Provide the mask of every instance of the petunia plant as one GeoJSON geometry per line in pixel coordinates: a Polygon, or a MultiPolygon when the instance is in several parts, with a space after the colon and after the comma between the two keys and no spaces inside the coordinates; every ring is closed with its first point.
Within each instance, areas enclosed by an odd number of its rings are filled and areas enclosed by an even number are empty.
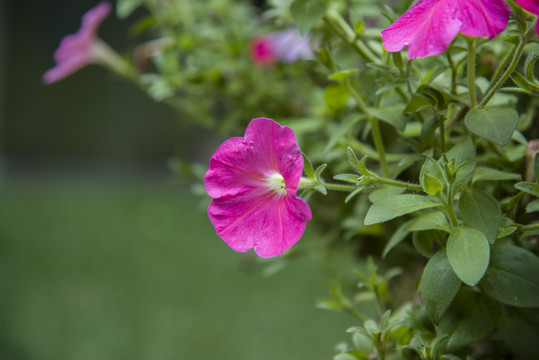
{"type": "MultiPolygon", "coordinates": [[[[346,313],[358,324],[348,330],[349,340],[335,347],[334,359],[539,359],[539,221],[539,155],[537,118],[539,113],[539,40],[537,30],[538,0],[433,0],[411,1],[337,0],[270,0],[257,7],[246,1],[211,0],[206,2],[135,0],[118,0],[115,14],[124,19],[140,6],[148,15],[133,28],[145,37],[130,55],[120,56],[122,67],[108,66],[154,98],[179,110],[180,118],[214,131],[223,140],[205,164],[193,164],[173,160],[173,170],[186,169],[197,178],[209,218],[208,225],[215,227],[215,244],[241,256],[271,257],[275,268],[294,271],[294,259],[302,256],[323,261],[334,274],[329,297],[318,302],[320,307],[346,313]]],[[[45,75],[46,83],[59,80],[90,61],[86,49],[84,61],[60,71],[60,76],[45,75]]],[[[100,15],[85,38],[95,41],[96,27],[105,15],[100,15]]],[[[59,70],[70,56],[57,55],[59,70]]],[[[71,52],[74,60],[86,41],[71,52]]],[[[86,16],[79,34],[87,31],[86,16]]],[[[60,48],[73,48],[63,41],[60,48]]]]}

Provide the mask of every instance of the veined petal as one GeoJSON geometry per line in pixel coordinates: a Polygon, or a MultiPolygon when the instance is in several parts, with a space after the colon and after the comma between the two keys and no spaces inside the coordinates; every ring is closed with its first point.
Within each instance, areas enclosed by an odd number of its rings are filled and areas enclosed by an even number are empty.
{"type": "Polygon", "coordinates": [[[458,17],[462,24],[460,32],[467,36],[474,37],[488,36],[489,38],[493,38],[503,31],[506,27],[510,16],[511,11],[510,7],[505,0],[459,0],[458,17]]]}
{"type": "Polygon", "coordinates": [[[243,138],[236,137],[225,141],[218,149],[211,159],[209,169],[205,175],[204,181],[207,192],[211,197],[216,198],[238,194],[253,189],[264,187],[264,179],[269,175],[269,169],[259,167],[259,165],[253,157],[252,150],[247,141],[243,138]]]}
{"type": "Polygon", "coordinates": [[[537,15],[539,15],[539,1],[537,0],[515,0],[522,8],[531,13],[537,15]]]}
{"type": "Polygon", "coordinates": [[[288,127],[279,125],[271,119],[263,118],[256,118],[251,121],[246,130],[244,138],[249,147],[250,159],[260,172],[269,175],[276,172],[282,175],[285,181],[287,189],[291,194],[296,194],[300,178],[303,171],[303,158],[301,155],[301,151],[297,145],[294,132],[288,127]]]}
{"type": "Polygon", "coordinates": [[[422,0],[408,11],[389,27],[382,31],[383,45],[387,51],[400,51],[404,46],[408,46],[408,59],[436,55],[443,53],[447,47],[459,32],[471,37],[487,36],[491,38],[503,31],[507,25],[510,14],[510,8],[504,0],[422,0]]]}
{"type": "Polygon", "coordinates": [[[219,198],[213,200],[208,208],[208,215],[218,234],[234,251],[245,252],[253,247],[259,256],[268,257],[279,255],[296,243],[304,232],[306,221],[310,220],[312,216],[309,208],[305,201],[294,196],[281,196],[271,193],[260,193],[255,196],[246,193],[239,195],[219,198]]]}
{"type": "Polygon", "coordinates": [[[458,33],[460,31],[461,23],[456,17],[455,10],[447,0],[423,0],[414,6],[389,27],[382,31],[383,46],[387,51],[394,52],[402,50],[403,46],[408,46],[408,58],[413,59],[420,57],[425,57],[431,55],[437,55],[443,53],[447,47],[458,33]]]}

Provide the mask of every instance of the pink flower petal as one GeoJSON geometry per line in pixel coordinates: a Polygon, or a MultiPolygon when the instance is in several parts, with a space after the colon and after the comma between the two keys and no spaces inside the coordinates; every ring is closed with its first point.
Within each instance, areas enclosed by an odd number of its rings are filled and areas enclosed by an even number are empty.
{"type": "Polygon", "coordinates": [[[460,4],[458,17],[462,24],[460,32],[467,36],[474,37],[488,36],[490,39],[496,36],[506,28],[509,18],[511,10],[509,5],[503,0],[459,0],[460,4]]]}
{"type": "Polygon", "coordinates": [[[224,197],[212,200],[208,210],[208,214],[212,223],[215,227],[219,236],[234,250],[240,252],[246,252],[253,247],[258,255],[264,257],[271,257],[281,254],[295,244],[303,234],[306,222],[311,219],[311,211],[304,200],[295,197],[283,196],[267,193],[263,196],[244,193],[244,194],[231,197],[224,197]]]}
{"type": "Polygon", "coordinates": [[[96,36],[97,30],[102,21],[110,14],[112,7],[110,3],[106,2],[102,2],[84,14],[81,27],[77,33],[68,35],[61,40],[60,45],[54,54],[54,58],[57,64],[43,75],[42,79],[45,84],[50,84],[66,77],[92,62],[92,47],[96,41],[96,36]]]}
{"type": "Polygon", "coordinates": [[[265,257],[279,255],[297,242],[303,233],[307,221],[311,219],[311,211],[304,200],[296,197],[298,186],[303,169],[303,159],[294,134],[291,129],[266,118],[256,118],[250,122],[243,138],[231,138],[222,144],[210,160],[210,166],[204,180],[206,189],[209,195],[214,198],[208,208],[208,215],[218,234],[234,251],[245,252],[254,247],[258,255],[265,257]],[[280,177],[285,183],[286,191],[282,192],[273,187],[280,177]]]}
{"type": "Polygon", "coordinates": [[[510,15],[510,7],[502,0],[423,0],[414,6],[389,27],[382,31],[383,47],[390,52],[400,51],[404,46],[408,46],[408,58],[424,57],[443,53],[459,32],[469,36],[487,36],[491,39],[505,29],[510,15]]]}
{"type": "Polygon", "coordinates": [[[537,15],[539,15],[539,1],[537,0],[515,0],[522,8],[531,13],[537,15]]]}

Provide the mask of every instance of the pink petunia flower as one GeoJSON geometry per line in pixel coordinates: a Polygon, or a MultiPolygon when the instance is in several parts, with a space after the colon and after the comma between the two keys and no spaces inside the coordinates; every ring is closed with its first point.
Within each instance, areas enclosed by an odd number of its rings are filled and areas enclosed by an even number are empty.
{"type": "Polygon", "coordinates": [[[404,46],[408,46],[408,59],[442,54],[459,32],[467,36],[474,37],[487,36],[492,39],[506,28],[511,10],[508,4],[503,0],[422,0],[413,7],[390,26],[382,32],[383,45],[386,50],[392,52],[399,52],[404,46]]]}
{"type": "Polygon", "coordinates": [[[65,36],[61,41],[60,45],[53,55],[57,65],[43,74],[43,83],[48,84],[56,82],[70,75],[85,66],[98,61],[104,56],[103,52],[107,50],[97,37],[97,29],[105,18],[110,14],[112,7],[110,3],[106,2],[102,2],[84,14],[81,26],[77,33],[65,36]]]}
{"type": "MultiPolygon", "coordinates": [[[[537,16],[539,16],[539,0],[515,0],[522,8],[531,13],[537,16]]],[[[539,36],[539,20],[536,24],[536,31],[539,36]]]]}
{"type": "Polygon", "coordinates": [[[303,234],[306,224],[312,217],[310,208],[304,200],[296,196],[303,169],[303,158],[297,145],[295,135],[289,127],[283,126],[268,118],[255,118],[249,123],[243,138],[239,137],[232,138],[224,142],[210,159],[210,165],[204,179],[206,190],[213,199],[208,208],[208,215],[218,234],[236,252],[245,252],[252,248],[260,257],[271,257],[281,254],[295,244],[303,234]]]}
{"type": "Polygon", "coordinates": [[[313,52],[311,46],[311,40],[308,34],[302,37],[296,28],[291,28],[286,30],[275,32],[265,35],[253,38],[251,42],[251,57],[258,65],[267,66],[272,64],[279,60],[287,63],[291,63],[301,59],[309,59],[313,58],[313,52]]]}

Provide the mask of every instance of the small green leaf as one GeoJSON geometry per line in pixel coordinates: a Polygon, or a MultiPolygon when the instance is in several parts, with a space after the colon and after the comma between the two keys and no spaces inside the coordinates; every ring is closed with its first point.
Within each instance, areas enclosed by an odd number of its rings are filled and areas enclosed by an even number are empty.
{"type": "Polygon", "coordinates": [[[293,18],[302,36],[306,34],[326,13],[326,3],[322,0],[295,0],[290,7],[290,11],[293,18]]]}
{"type": "Polygon", "coordinates": [[[442,316],[449,307],[461,286],[461,282],[452,269],[444,249],[442,249],[432,256],[424,269],[419,286],[419,290],[423,299],[425,305],[430,316],[435,323],[439,322],[442,316]]]}
{"type": "Polygon", "coordinates": [[[418,195],[405,194],[384,199],[374,203],[369,209],[364,221],[365,225],[370,225],[387,221],[400,216],[423,209],[435,207],[439,207],[440,203],[434,199],[418,195]]]}
{"type": "Polygon", "coordinates": [[[521,175],[517,173],[510,173],[492,168],[478,166],[475,171],[473,178],[473,182],[484,181],[493,181],[514,180],[521,180],[521,175]]]}
{"type": "Polygon", "coordinates": [[[423,188],[426,192],[427,187],[431,188],[433,184],[431,178],[434,178],[439,181],[442,186],[442,190],[445,181],[442,168],[439,163],[432,158],[428,156],[422,166],[420,174],[420,182],[423,188]],[[427,184],[426,176],[429,175],[429,184],[427,184]]]}
{"type": "Polygon", "coordinates": [[[312,179],[316,179],[315,176],[314,169],[311,162],[307,156],[303,152],[301,153],[304,159],[304,170],[307,176],[312,179]]]}
{"type": "Polygon", "coordinates": [[[481,109],[478,108],[472,109],[465,115],[465,124],[469,131],[495,143],[501,146],[505,145],[509,142],[518,122],[518,113],[513,108],[485,108],[481,109]]]}
{"type": "Polygon", "coordinates": [[[315,170],[315,175],[316,179],[320,179],[321,176],[324,171],[327,167],[327,164],[325,163],[317,167],[316,172],[315,170]]]}
{"type": "Polygon", "coordinates": [[[362,186],[360,186],[348,195],[345,200],[345,203],[347,203],[349,202],[362,191],[366,189],[362,186]]]}
{"type": "Polygon", "coordinates": [[[360,162],[357,157],[355,153],[351,147],[349,146],[347,149],[347,157],[352,169],[359,172],[359,166],[360,162]]]}
{"type": "Polygon", "coordinates": [[[510,305],[520,307],[539,307],[539,258],[532,253],[524,249],[515,246],[507,245],[493,247],[492,253],[491,263],[483,279],[480,283],[480,287],[489,295],[500,302],[510,305]]]}
{"type": "Polygon", "coordinates": [[[404,105],[399,104],[397,105],[386,106],[378,108],[369,108],[369,112],[374,116],[379,119],[391,125],[401,132],[405,130],[407,122],[407,117],[403,114],[404,109],[404,105]]]}
{"type": "Polygon", "coordinates": [[[360,35],[363,31],[365,28],[365,23],[362,21],[358,21],[354,27],[354,33],[355,31],[356,35],[360,35]]]}
{"type": "Polygon", "coordinates": [[[353,184],[358,184],[360,177],[359,175],[351,174],[338,174],[334,176],[333,179],[353,184]]]}
{"type": "Polygon", "coordinates": [[[519,182],[514,185],[518,190],[534,195],[535,197],[539,197],[539,184],[530,182],[519,182]]]}
{"type": "Polygon", "coordinates": [[[459,200],[459,211],[466,225],[467,225],[482,232],[490,243],[494,244],[500,224],[502,220],[502,215],[500,206],[496,199],[489,194],[481,190],[475,189],[465,189],[462,193],[459,200]]]}
{"type": "Polygon", "coordinates": [[[328,77],[331,80],[336,81],[341,83],[345,83],[348,78],[353,74],[357,72],[357,69],[353,68],[354,69],[349,69],[340,71],[333,74],[328,77]]]}
{"type": "Polygon", "coordinates": [[[448,239],[447,246],[447,255],[450,263],[457,276],[466,284],[472,286],[476,285],[484,275],[489,263],[490,253],[489,243],[483,233],[478,230],[464,226],[454,229],[448,239]]]}
{"type": "Polygon", "coordinates": [[[435,177],[427,173],[428,174],[424,174],[423,183],[424,189],[427,194],[434,196],[438,196],[442,190],[443,186],[440,180],[439,180],[435,177]]]}
{"type": "Polygon", "coordinates": [[[350,95],[347,89],[341,85],[336,83],[332,83],[327,86],[324,91],[324,99],[330,111],[334,113],[340,113],[344,107],[350,95]]]}
{"type": "Polygon", "coordinates": [[[539,199],[531,202],[527,205],[526,211],[527,213],[539,211],[539,199]]]}
{"type": "Polygon", "coordinates": [[[436,230],[440,230],[449,233],[451,232],[451,228],[448,222],[446,217],[442,211],[435,210],[426,214],[422,215],[411,221],[409,225],[406,227],[406,231],[412,232],[413,231],[436,230]]]}
{"type": "Polygon", "coordinates": [[[455,167],[459,169],[454,184],[454,192],[458,192],[469,183],[473,176],[476,166],[476,150],[471,138],[466,138],[458,143],[446,153],[446,156],[449,161],[455,161],[455,167]]]}
{"type": "Polygon", "coordinates": [[[534,54],[530,52],[526,59],[524,69],[525,67],[526,73],[526,77],[528,81],[535,84],[539,87],[539,81],[536,76],[534,70],[536,62],[539,60],[539,56],[534,56],[534,54]]]}

